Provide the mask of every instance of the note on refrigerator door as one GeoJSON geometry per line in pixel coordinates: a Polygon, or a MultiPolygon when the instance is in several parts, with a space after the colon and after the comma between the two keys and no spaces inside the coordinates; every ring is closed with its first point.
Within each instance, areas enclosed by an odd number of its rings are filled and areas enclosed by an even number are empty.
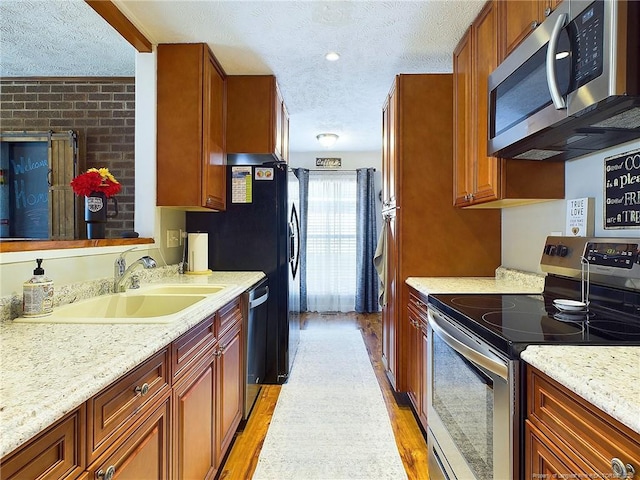
{"type": "Polygon", "coordinates": [[[232,176],[232,186],[231,199],[232,203],[252,203],[252,166],[233,166],[231,174],[232,176]]]}

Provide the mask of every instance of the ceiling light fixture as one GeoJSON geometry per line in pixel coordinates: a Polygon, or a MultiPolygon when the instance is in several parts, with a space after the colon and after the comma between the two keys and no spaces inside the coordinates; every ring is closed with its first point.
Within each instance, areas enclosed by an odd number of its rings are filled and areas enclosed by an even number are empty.
{"type": "Polygon", "coordinates": [[[338,53],[334,52],[330,52],[325,55],[325,59],[329,61],[337,61],[340,57],[340,55],[338,53]]]}
{"type": "Polygon", "coordinates": [[[337,134],[331,133],[321,133],[323,134],[318,134],[316,137],[319,143],[325,148],[329,148],[333,146],[335,144],[339,137],[337,134]]]}

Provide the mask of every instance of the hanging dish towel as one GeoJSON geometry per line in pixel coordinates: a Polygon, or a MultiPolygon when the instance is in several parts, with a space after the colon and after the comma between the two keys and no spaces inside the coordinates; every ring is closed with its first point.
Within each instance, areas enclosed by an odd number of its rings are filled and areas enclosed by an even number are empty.
{"type": "Polygon", "coordinates": [[[387,269],[387,263],[386,259],[387,255],[388,221],[384,219],[376,250],[374,254],[373,263],[380,279],[381,285],[379,292],[379,298],[378,300],[380,307],[384,307],[387,302],[387,292],[385,287],[386,283],[387,269]]]}

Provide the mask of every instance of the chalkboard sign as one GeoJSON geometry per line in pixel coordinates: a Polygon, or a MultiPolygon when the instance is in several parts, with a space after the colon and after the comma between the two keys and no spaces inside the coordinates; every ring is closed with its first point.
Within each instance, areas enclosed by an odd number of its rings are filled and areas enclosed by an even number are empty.
{"type": "Polygon", "coordinates": [[[605,181],[604,204],[604,229],[629,229],[640,228],[640,149],[615,156],[605,158],[605,181]]]}
{"type": "Polygon", "coordinates": [[[49,149],[47,141],[34,141],[32,142],[8,142],[3,144],[0,162],[2,169],[3,184],[0,188],[2,192],[1,199],[2,237],[38,239],[49,239],[49,164],[48,155],[49,149]]]}

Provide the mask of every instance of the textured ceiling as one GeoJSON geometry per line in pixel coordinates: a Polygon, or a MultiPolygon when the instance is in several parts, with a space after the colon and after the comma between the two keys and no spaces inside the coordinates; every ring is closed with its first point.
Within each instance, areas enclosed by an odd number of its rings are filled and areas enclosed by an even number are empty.
{"type": "MultiPolygon", "coordinates": [[[[118,7],[154,43],[207,42],[228,74],[274,74],[277,78],[290,114],[291,151],[319,151],[315,136],[322,132],[335,132],[341,137],[332,150],[345,151],[367,151],[381,149],[381,110],[383,101],[397,73],[450,73],[452,52],[461,36],[483,5],[483,0],[415,1],[193,1],[115,0],[118,7]],[[337,51],[342,58],[334,63],[324,60],[324,54],[330,51],[337,51]]],[[[133,75],[135,59],[132,49],[81,0],[19,1],[1,0],[0,9],[2,36],[2,75],[20,76],[31,75],[133,75]]]]}

